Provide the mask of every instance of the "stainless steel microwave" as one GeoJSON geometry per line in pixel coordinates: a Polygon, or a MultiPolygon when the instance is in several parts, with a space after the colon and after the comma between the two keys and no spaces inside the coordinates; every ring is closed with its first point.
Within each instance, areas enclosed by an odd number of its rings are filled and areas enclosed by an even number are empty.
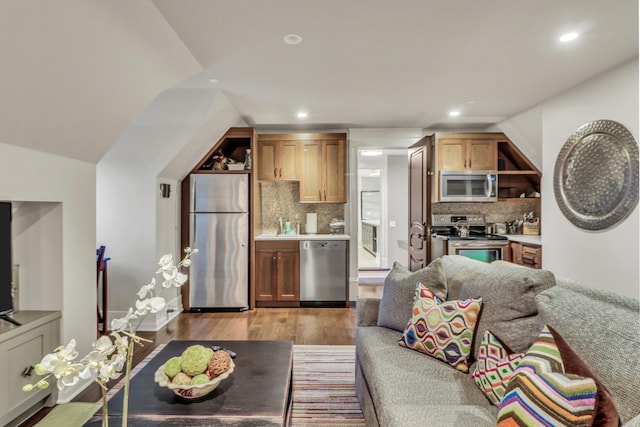
{"type": "Polygon", "coordinates": [[[498,176],[497,171],[447,171],[440,171],[440,201],[445,202],[493,202],[497,201],[498,185],[498,176]]]}

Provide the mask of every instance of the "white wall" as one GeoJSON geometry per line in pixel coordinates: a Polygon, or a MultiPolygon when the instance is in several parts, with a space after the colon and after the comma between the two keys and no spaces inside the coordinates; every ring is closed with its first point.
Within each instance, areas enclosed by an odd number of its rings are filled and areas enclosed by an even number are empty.
{"type": "Polygon", "coordinates": [[[408,197],[409,193],[408,188],[408,155],[389,155],[387,159],[388,163],[387,172],[387,224],[384,225],[387,231],[387,246],[388,250],[386,267],[391,267],[396,260],[403,265],[408,265],[408,231],[409,227],[408,220],[408,206],[409,202],[408,197]]]}
{"type": "Polygon", "coordinates": [[[639,226],[640,218],[637,206],[629,217],[610,229],[598,232],[589,232],[576,227],[563,216],[554,198],[553,175],[556,159],[561,148],[570,136],[582,125],[595,120],[606,119],[617,121],[627,127],[637,140],[639,133],[638,64],[636,59],[543,103],[543,127],[542,228],[543,266],[558,275],[568,277],[589,286],[606,289],[638,298],[640,281],[639,264],[640,255],[639,244],[640,231],[639,226]]]}
{"type": "MultiPolygon", "coordinates": [[[[222,92],[212,89],[175,88],[163,92],[120,138],[97,165],[97,230],[98,244],[106,246],[106,252],[109,257],[109,318],[120,316],[135,303],[137,291],[153,277],[159,257],[166,253],[173,253],[176,259],[182,255],[179,245],[179,182],[231,126],[245,125],[238,113],[222,92]],[[160,182],[170,184],[172,189],[170,199],[160,198],[160,182]]],[[[167,314],[162,312],[155,316],[149,314],[138,330],[156,330],[168,320],[167,314]]],[[[163,294],[171,308],[180,304],[178,289],[163,294]]]]}
{"type": "MultiPolygon", "coordinates": [[[[95,261],[96,235],[95,165],[80,161],[0,143],[0,200],[29,203],[17,203],[14,232],[18,241],[15,262],[21,264],[20,287],[20,308],[24,310],[62,310],[61,337],[63,344],[76,337],[78,351],[84,354],[88,352],[96,333],[96,265],[95,261]],[[41,257],[44,264],[34,267],[37,257],[41,257]],[[36,295],[34,299],[22,297],[36,295]]],[[[59,399],[63,400],[69,395],[61,392],[59,399]]]]}

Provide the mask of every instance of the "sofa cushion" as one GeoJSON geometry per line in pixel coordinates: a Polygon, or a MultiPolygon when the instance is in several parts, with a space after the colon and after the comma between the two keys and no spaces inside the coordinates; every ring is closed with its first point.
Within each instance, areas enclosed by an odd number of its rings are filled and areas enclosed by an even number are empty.
{"type": "Polygon", "coordinates": [[[535,426],[558,425],[591,426],[595,417],[597,402],[597,385],[593,379],[565,372],[562,355],[549,328],[545,326],[540,335],[525,355],[510,381],[500,407],[498,426],[528,425],[535,426]]]}
{"type": "Polygon", "coordinates": [[[640,359],[639,300],[610,292],[581,285],[569,280],[561,278],[556,286],[543,292],[535,298],[543,322],[552,326],[566,341],[580,358],[606,387],[615,401],[620,418],[625,423],[640,414],[640,370],[636,368],[640,359]]]}
{"type": "Polygon", "coordinates": [[[356,329],[356,356],[372,398],[379,419],[389,419],[384,416],[393,406],[406,405],[417,407],[427,404],[438,405],[474,405],[487,409],[493,416],[495,422],[498,409],[490,404],[478,390],[470,376],[454,369],[438,360],[421,353],[402,347],[398,345],[399,332],[381,327],[364,327],[356,329]]]}
{"type": "Polygon", "coordinates": [[[476,298],[481,297],[483,301],[483,306],[474,338],[473,357],[477,358],[483,331],[489,330],[514,352],[519,353],[526,351],[537,336],[543,324],[537,316],[537,308],[534,297],[541,292],[555,285],[555,277],[550,271],[525,268],[506,262],[497,261],[482,267],[474,267],[475,275],[467,277],[462,281],[458,299],[476,298]]]}
{"type": "Polygon", "coordinates": [[[513,353],[500,342],[500,340],[489,331],[485,331],[482,338],[477,362],[474,367],[472,372],[472,376],[476,384],[493,405],[498,406],[504,394],[509,381],[523,357],[522,353],[513,353]]]}
{"type": "Polygon", "coordinates": [[[395,262],[391,270],[385,279],[378,317],[378,326],[384,326],[402,332],[411,316],[411,312],[413,304],[416,285],[419,281],[425,284],[440,298],[445,299],[447,294],[446,287],[446,280],[440,259],[436,259],[424,268],[412,273],[399,263],[395,262]]]}
{"type": "Polygon", "coordinates": [[[443,302],[427,287],[420,282],[416,288],[416,295],[411,319],[407,324],[399,341],[400,345],[426,354],[449,364],[461,372],[468,372],[469,366],[469,356],[472,346],[472,340],[477,320],[482,304],[482,299],[473,299],[449,301],[443,302]]]}

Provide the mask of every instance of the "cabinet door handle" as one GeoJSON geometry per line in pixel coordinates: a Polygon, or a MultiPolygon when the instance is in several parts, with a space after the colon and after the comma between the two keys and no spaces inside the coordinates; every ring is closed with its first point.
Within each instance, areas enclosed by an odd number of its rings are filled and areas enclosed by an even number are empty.
{"type": "Polygon", "coordinates": [[[277,178],[277,168],[274,168],[274,170],[273,174],[274,178],[277,178]]]}
{"type": "Polygon", "coordinates": [[[317,199],[322,200],[322,197],[321,190],[319,190],[319,198],[317,199]]]}
{"type": "Polygon", "coordinates": [[[467,159],[465,156],[464,161],[464,168],[468,167],[467,166],[467,159]]]}
{"type": "Polygon", "coordinates": [[[327,200],[326,191],[325,189],[324,191],[324,200],[326,201],[327,200]]]}
{"type": "Polygon", "coordinates": [[[26,378],[27,378],[31,376],[35,368],[33,367],[35,366],[28,366],[30,367],[26,367],[20,375],[26,378]]]}
{"type": "Polygon", "coordinates": [[[282,175],[282,168],[280,168],[279,171],[279,176],[281,179],[282,175]]]}
{"type": "Polygon", "coordinates": [[[472,166],[472,162],[470,156],[469,158],[469,168],[473,167],[472,166]]]}

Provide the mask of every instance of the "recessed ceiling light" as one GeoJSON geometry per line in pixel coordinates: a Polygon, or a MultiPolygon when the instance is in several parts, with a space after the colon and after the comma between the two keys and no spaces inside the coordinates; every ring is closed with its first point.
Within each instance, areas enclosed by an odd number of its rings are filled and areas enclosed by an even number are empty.
{"type": "Polygon", "coordinates": [[[456,117],[460,115],[460,112],[458,111],[450,111],[449,114],[450,117],[456,117]]]}
{"type": "Polygon", "coordinates": [[[309,115],[305,112],[298,112],[297,115],[298,118],[307,118],[308,116],[309,115]]]}
{"type": "Polygon", "coordinates": [[[303,38],[299,35],[295,34],[287,34],[289,35],[285,35],[283,39],[286,44],[292,45],[296,45],[301,43],[303,38]]]}
{"type": "Polygon", "coordinates": [[[216,84],[219,83],[219,80],[215,79],[216,78],[211,78],[210,80],[209,78],[209,82],[212,84],[216,84]]]}
{"type": "Polygon", "coordinates": [[[360,154],[364,156],[379,156],[383,154],[384,153],[380,150],[365,150],[360,152],[360,154]]]}
{"type": "Polygon", "coordinates": [[[578,35],[578,33],[574,32],[570,32],[562,35],[559,39],[562,42],[568,42],[577,39],[578,35]]]}

